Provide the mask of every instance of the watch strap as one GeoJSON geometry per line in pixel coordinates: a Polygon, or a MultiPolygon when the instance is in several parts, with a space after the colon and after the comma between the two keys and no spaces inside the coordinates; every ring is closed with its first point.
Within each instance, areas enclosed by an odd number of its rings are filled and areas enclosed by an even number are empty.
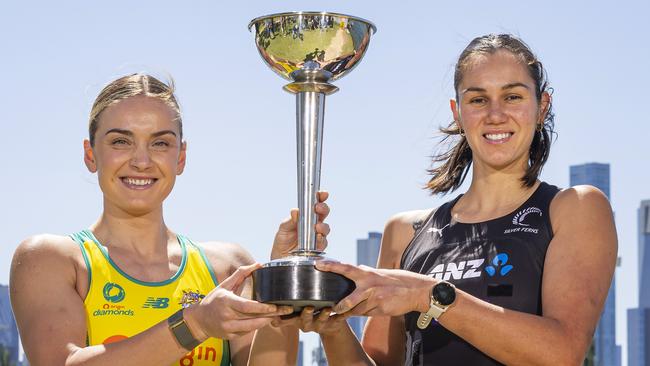
{"type": "Polygon", "coordinates": [[[448,282],[444,281],[435,285],[431,288],[429,310],[425,313],[421,313],[417,321],[417,326],[421,329],[425,329],[430,323],[432,319],[438,320],[439,317],[446,312],[449,307],[453,304],[455,300],[455,296],[452,297],[451,303],[446,305],[441,303],[435,298],[434,293],[436,286],[443,285],[450,286],[452,290],[455,289],[455,286],[448,282]]]}
{"type": "Polygon", "coordinates": [[[421,329],[425,329],[430,323],[432,319],[437,320],[447,309],[448,307],[437,304],[431,297],[429,310],[425,313],[421,313],[417,321],[417,326],[421,329]]]}
{"type": "Polygon", "coordinates": [[[184,348],[189,351],[191,351],[198,346],[201,342],[194,337],[191,332],[184,319],[183,314],[183,309],[181,309],[168,318],[168,323],[169,327],[177,342],[184,348]]]}

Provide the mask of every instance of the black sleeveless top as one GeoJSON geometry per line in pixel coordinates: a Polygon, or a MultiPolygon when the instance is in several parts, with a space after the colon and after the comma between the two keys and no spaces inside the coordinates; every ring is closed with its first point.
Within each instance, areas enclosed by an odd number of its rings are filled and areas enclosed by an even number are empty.
{"type": "MultiPolygon", "coordinates": [[[[505,308],[538,315],[542,315],[541,294],[542,275],[546,252],[553,235],[549,214],[550,203],[560,189],[542,182],[529,199],[513,212],[503,217],[479,223],[468,224],[451,221],[451,210],[461,196],[437,208],[422,222],[416,224],[414,237],[402,256],[401,268],[451,282],[458,288],[480,299],[505,308]]],[[[425,330],[420,330],[416,324],[419,312],[412,312],[405,315],[406,337],[406,365],[501,365],[499,363],[440,325],[434,319],[425,330]]],[[[489,334],[490,330],[485,328],[485,333],[489,334]]]]}

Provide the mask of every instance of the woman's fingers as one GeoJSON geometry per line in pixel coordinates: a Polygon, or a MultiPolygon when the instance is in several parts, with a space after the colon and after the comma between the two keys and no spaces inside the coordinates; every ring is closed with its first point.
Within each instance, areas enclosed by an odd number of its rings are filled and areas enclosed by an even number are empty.
{"type": "Polygon", "coordinates": [[[332,309],[328,308],[321,310],[317,317],[315,318],[315,322],[319,324],[319,327],[324,325],[326,322],[330,320],[330,316],[332,312],[332,309]]]}
{"type": "Polygon", "coordinates": [[[304,331],[314,331],[314,329],[312,325],[313,321],[314,308],[312,307],[305,307],[301,313],[300,315],[300,319],[301,323],[300,328],[304,331]]]}
{"type": "Polygon", "coordinates": [[[258,263],[254,263],[246,266],[241,266],[220,284],[219,287],[232,291],[238,288],[245,279],[256,270],[262,267],[262,265],[258,263]]]}
{"type": "Polygon", "coordinates": [[[316,268],[322,271],[337,273],[342,275],[354,281],[362,276],[362,270],[354,265],[346,264],[334,261],[328,260],[320,260],[315,263],[316,268]]]}
{"type": "Polygon", "coordinates": [[[227,338],[230,338],[234,336],[239,336],[253,331],[268,325],[273,321],[274,321],[275,317],[256,317],[258,318],[253,318],[234,320],[224,325],[224,330],[227,334],[227,338]]]}
{"type": "Polygon", "coordinates": [[[318,202],[324,202],[328,199],[329,195],[329,192],[325,191],[319,191],[317,194],[318,202]]]}
{"type": "Polygon", "coordinates": [[[314,207],[315,212],[318,216],[318,221],[321,222],[329,215],[330,211],[330,210],[329,206],[325,203],[320,202],[322,203],[317,203],[314,207]]]}
{"type": "Polygon", "coordinates": [[[297,208],[292,208],[290,211],[290,216],[285,219],[281,222],[278,228],[278,232],[288,232],[295,231],[297,225],[299,212],[297,208]]]}
{"type": "Polygon", "coordinates": [[[347,312],[355,308],[359,304],[366,300],[368,297],[367,293],[362,289],[358,288],[334,306],[333,310],[338,314],[342,314],[347,312]]]}
{"type": "Polygon", "coordinates": [[[277,306],[273,304],[267,304],[242,298],[239,298],[231,303],[231,308],[238,313],[240,318],[250,318],[263,316],[264,317],[271,317],[291,314],[293,312],[293,308],[289,306],[277,306]]]}
{"type": "Polygon", "coordinates": [[[318,223],[317,223],[315,227],[317,233],[323,235],[323,236],[327,236],[330,232],[331,229],[330,228],[329,224],[320,222],[318,223]]]}

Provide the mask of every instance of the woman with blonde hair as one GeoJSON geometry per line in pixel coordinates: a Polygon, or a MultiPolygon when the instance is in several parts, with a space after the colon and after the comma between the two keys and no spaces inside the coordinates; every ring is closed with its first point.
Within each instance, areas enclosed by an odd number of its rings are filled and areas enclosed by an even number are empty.
{"type": "MultiPolygon", "coordinates": [[[[197,243],[167,227],[163,217],[163,202],[172,190],[177,176],[183,172],[186,161],[186,143],[183,139],[181,113],[172,85],[168,85],[149,75],[135,74],[120,78],[108,84],[95,100],[90,117],[88,138],[84,142],[84,162],[90,172],[96,173],[103,196],[103,211],[99,219],[87,229],[67,236],[40,235],[29,238],[20,244],[13,258],[10,284],[12,304],[26,355],[31,365],[205,365],[288,364],[295,363],[298,330],[294,327],[272,327],[270,323],[291,312],[291,308],[259,303],[248,299],[250,291],[246,277],[259,266],[243,248],[234,244],[217,242],[197,243]],[[266,345],[262,352],[248,356],[256,329],[255,341],[266,345]],[[266,352],[271,345],[278,345],[275,352],[266,352]]],[[[296,210],[290,219],[281,224],[272,251],[272,259],[286,255],[296,244],[296,210]]],[[[316,227],[322,249],[329,229],[322,221],[330,209],[322,202],[315,206],[320,220],[316,227]]],[[[327,198],[327,193],[320,193],[321,202],[327,198]]]]}

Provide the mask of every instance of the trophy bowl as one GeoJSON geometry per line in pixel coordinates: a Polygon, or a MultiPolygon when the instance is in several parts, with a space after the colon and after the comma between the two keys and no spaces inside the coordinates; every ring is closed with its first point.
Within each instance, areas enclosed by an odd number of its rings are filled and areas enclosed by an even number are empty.
{"type": "Polygon", "coordinates": [[[304,67],[306,62],[312,61],[318,64],[318,68],[331,72],[331,81],[338,79],[350,71],[362,59],[370,40],[371,33],[376,32],[376,27],[370,22],[361,18],[342,14],[325,12],[286,12],[259,17],[252,20],[249,24],[248,29],[255,32],[255,42],[260,55],[270,68],[287,80],[292,80],[291,73],[304,67]]]}
{"type": "Polygon", "coordinates": [[[284,86],[285,90],[296,95],[296,117],[298,196],[298,248],[287,257],[271,261],[253,273],[253,299],[261,302],[293,306],[296,313],[308,305],[317,310],[334,305],[354,290],[354,282],[339,274],[319,271],[314,266],[316,261],[326,259],[316,247],[315,225],[318,221],[314,209],[320,184],[320,173],[325,96],[339,90],[329,82],[342,77],[358,64],[367,49],[371,35],[377,30],[372,23],[360,18],[336,13],[320,12],[292,12],[274,14],[256,18],[249,23],[248,29],[254,32],[256,46],[265,63],[278,74],[293,83],[284,86]]]}

